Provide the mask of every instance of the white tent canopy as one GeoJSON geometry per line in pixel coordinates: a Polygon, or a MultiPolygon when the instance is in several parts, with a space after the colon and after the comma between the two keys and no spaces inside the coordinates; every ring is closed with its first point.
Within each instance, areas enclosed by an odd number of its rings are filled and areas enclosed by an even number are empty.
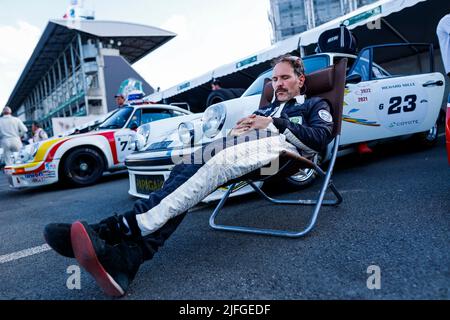
{"type": "Polygon", "coordinates": [[[213,78],[220,78],[222,83],[227,82],[238,87],[243,75],[253,79],[268,66],[267,62],[278,56],[311,46],[317,42],[320,35],[323,31],[338,27],[343,23],[355,32],[361,47],[374,44],[393,42],[430,42],[435,43],[436,38],[434,30],[437,24],[437,19],[450,11],[450,1],[428,0],[381,0],[360,8],[348,14],[274,44],[266,49],[234,62],[223,65],[203,75],[148,97],[149,101],[159,101],[163,99],[175,100],[180,99],[186,100],[197,94],[206,95],[207,86],[213,78]]]}

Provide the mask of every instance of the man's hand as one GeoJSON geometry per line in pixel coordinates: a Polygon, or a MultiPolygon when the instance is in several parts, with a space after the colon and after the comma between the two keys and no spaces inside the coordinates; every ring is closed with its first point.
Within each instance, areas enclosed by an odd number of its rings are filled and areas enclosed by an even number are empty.
{"type": "Polygon", "coordinates": [[[247,131],[251,129],[266,129],[273,121],[271,117],[269,117],[259,116],[253,114],[249,116],[239,120],[237,123],[237,125],[234,129],[247,131]]]}

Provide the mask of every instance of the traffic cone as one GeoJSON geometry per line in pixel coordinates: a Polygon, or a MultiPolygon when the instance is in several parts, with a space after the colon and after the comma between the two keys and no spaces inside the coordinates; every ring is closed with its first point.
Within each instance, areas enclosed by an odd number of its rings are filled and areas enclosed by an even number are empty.
{"type": "Polygon", "coordinates": [[[358,145],[357,150],[359,154],[369,154],[373,152],[373,150],[368,146],[366,142],[363,142],[358,145]]]}

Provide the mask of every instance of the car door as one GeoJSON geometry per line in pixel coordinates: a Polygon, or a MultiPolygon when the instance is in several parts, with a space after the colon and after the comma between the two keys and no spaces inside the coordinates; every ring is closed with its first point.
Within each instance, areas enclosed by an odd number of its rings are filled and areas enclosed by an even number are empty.
{"type": "Polygon", "coordinates": [[[119,162],[122,163],[124,162],[126,157],[131,153],[135,151],[132,141],[135,141],[136,129],[141,124],[142,108],[137,107],[126,122],[126,126],[122,129],[115,132],[115,136],[117,156],[119,162]]]}
{"type": "Polygon", "coordinates": [[[140,126],[145,124],[159,120],[175,117],[181,115],[182,113],[171,109],[159,108],[152,106],[153,107],[142,107],[136,110],[128,123],[127,128],[116,132],[117,150],[119,162],[123,162],[128,155],[136,151],[133,142],[135,139],[136,131],[132,130],[137,126],[135,125],[140,126]]]}
{"type": "Polygon", "coordinates": [[[362,51],[348,75],[360,74],[362,80],[358,83],[347,84],[343,114],[342,144],[347,144],[386,138],[427,131],[434,125],[437,119],[444,91],[443,83],[444,79],[443,75],[436,72],[412,74],[390,74],[380,66],[373,61],[373,51],[369,49],[362,51]]]}

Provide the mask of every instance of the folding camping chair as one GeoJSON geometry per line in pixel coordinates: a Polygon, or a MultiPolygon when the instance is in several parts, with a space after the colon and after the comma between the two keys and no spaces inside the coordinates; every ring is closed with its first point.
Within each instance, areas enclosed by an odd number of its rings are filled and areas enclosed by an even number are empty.
{"type": "MultiPolygon", "coordinates": [[[[343,198],[333,183],[331,178],[336,159],[340,139],[345,83],[347,59],[345,58],[336,64],[325,69],[309,74],[306,78],[305,84],[307,97],[319,96],[327,100],[330,105],[334,123],[333,132],[333,143],[331,159],[327,171],[322,170],[319,166],[309,159],[302,157],[297,154],[287,151],[280,155],[280,163],[284,163],[275,175],[286,177],[290,176],[302,169],[308,168],[316,171],[318,175],[323,181],[318,198],[311,200],[291,200],[275,199],[270,197],[259,188],[254,182],[268,179],[274,176],[262,176],[257,172],[253,172],[228,183],[229,188],[220,201],[213,212],[210,218],[209,223],[212,228],[219,230],[230,231],[277,236],[295,238],[304,236],[311,231],[315,224],[322,205],[331,206],[337,206],[342,202],[343,198]],[[314,206],[309,223],[303,230],[295,231],[280,230],[217,224],[215,220],[235,186],[239,181],[246,181],[257,193],[270,202],[276,204],[301,205],[314,206]],[[337,198],[334,200],[324,200],[328,187],[337,198]]],[[[273,96],[273,89],[270,81],[265,84],[261,100],[261,105],[267,105],[271,100],[273,96]]]]}

